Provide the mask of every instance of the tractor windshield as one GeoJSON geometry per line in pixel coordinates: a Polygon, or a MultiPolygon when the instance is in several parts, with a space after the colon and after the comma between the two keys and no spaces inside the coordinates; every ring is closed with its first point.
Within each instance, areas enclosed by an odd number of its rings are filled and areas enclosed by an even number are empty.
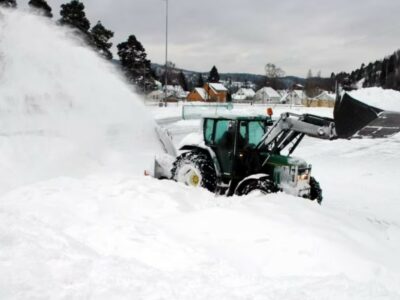
{"type": "Polygon", "coordinates": [[[266,126],[265,122],[261,121],[241,121],[240,126],[240,134],[245,141],[247,142],[247,146],[251,148],[255,148],[258,145],[266,131],[266,126]]]}

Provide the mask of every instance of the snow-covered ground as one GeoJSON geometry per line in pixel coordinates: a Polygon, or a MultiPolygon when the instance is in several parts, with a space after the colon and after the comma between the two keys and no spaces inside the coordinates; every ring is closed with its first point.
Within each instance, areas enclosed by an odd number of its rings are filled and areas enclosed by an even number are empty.
{"type": "Polygon", "coordinates": [[[112,298],[167,299],[398,299],[400,295],[400,261],[398,255],[400,248],[399,160],[400,136],[386,140],[366,140],[327,142],[307,141],[298,153],[314,165],[314,173],[322,183],[325,195],[323,205],[282,194],[268,196],[254,195],[247,197],[217,197],[204,190],[197,190],[169,181],[161,181],[129,174],[94,174],[79,178],[64,176],[19,187],[0,197],[0,299],[79,298],[104,299],[112,298]]]}
{"type": "MultiPolygon", "coordinates": [[[[306,139],[295,153],[312,163],[314,175],[319,179],[324,190],[323,205],[283,194],[266,196],[256,194],[246,197],[217,197],[204,190],[198,190],[170,181],[161,181],[140,175],[145,165],[160,148],[154,137],[154,123],[146,110],[112,70],[98,58],[71,39],[71,33],[35,16],[1,11],[0,28],[1,75],[0,90],[1,135],[0,140],[0,299],[400,299],[400,206],[399,197],[400,159],[400,135],[380,140],[325,141],[306,139]],[[46,47],[50,47],[57,55],[46,58],[46,47]],[[30,47],[21,47],[19,40],[31,40],[30,47]]],[[[189,120],[166,125],[180,138],[183,130],[196,131],[199,121],[189,120]]],[[[149,109],[157,119],[180,116],[179,107],[149,109]]],[[[293,108],[296,113],[306,111],[330,116],[331,110],[293,108]]],[[[266,109],[242,106],[240,110],[266,109]]],[[[276,113],[289,108],[275,107],[276,113]]]]}

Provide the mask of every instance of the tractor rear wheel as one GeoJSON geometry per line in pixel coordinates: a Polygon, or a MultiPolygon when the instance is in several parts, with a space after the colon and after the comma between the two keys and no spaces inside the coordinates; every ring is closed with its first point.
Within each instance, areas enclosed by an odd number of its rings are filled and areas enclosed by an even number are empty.
{"type": "Polygon", "coordinates": [[[173,167],[171,171],[173,179],[178,182],[181,182],[189,186],[197,187],[201,187],[205,188],[211,192],[215,192],[216,188],[216,184],[217,178],[214,166],[212,160],[205,154],[200,152],[190,151],[192,152],[187,152],[177,157],[176,161],[173,163],[173,167]]]}
{"type": "Polygon", "coordinates": [[[267,179],[263,179],[257,180],[258,179],[253,179],[251,180],[250,180],[245,184],[241,186],[236,190],[236,194],[240,196],[250,194],[251,192],[258,191],[264,194],[277,193],[279,190],[275,184],[271,181],[267,179]]]}
{"type": "Polygon", "coordinates": [[[310,177],[310,194],[309,199],[312,200],[317,200],[317,201],[320,205],[323,199],[322,192],[322,190],[319,183],[314,177],[310,177]]]}

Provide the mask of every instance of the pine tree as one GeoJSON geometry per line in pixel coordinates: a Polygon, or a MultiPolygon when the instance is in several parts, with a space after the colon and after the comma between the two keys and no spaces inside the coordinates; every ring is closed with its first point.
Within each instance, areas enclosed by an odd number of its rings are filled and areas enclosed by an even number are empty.
{"type": "Polygon", "coordinates": [[[220,79],[220,77],[217,69],[214,65],[209,74],[208,81],[211,83],[218,83],[220,79]]]}
{"type": "Polygon", "coordinates": [[[178,76],[178,80],[180,85],[184,91],[188,91],[188,84],[185,76],[183,72],[181,70],[178,76]]]}
{"type": "Polygon", "coordinates": [[[61,10],[60,12],[61,18],[58,22],[63,25],[68,25],[79,30],[81,32],[87,35],[90,27],[90,23],[86,16],[84,11],[85,7],[83,3],[82,3],[77,0],[73,0],[69,3],[61,5],[61,10]]]}
{"type": "Polygon", "coordinates": [[[93,46],[97,49],[99,53],[107,59],[111,60],[113,57],[111,52],[110,49],[112,45],[113,44],[108,41],[114,36],[114,33],[103,26],[99,20],[98,23],[92,28],[90,32],[93,46]]]}
{"type": "Polygon", "coordinates": [[[131,35],[126,42],[121,43],[117,46],[118,50],[118,54],[120,58],[121,65],[128,79],[131,83],[135,84],[143,91],[150,90],[154,89],[155,85],[154,79],[152,75],[151,66],[150,60],[146,59],[147,55],[144,48],[134,35],[131,35]]]}
{"type": "Polygon", "coordinates": [[[204,86],[204,82],[203,77],[201,73],[199,73],[198,76],[198,78],[195,86],[198,87],[202,87],[204,86]]]}
{"type": "Polygon", "coordinates": [[[394,73],[395,69],[396,61],[395,55],[394,54],[390,56],[388,62],[388,75],[392,75],[390,74],[394,73]]]}
{"type": "Polygon", "coordinates": [[[15,8],[17,5],[16,0],[0,0],[0,6],[11,8],[15,8]]]}
{"type": "Polygon", "coordinates": [[[32,7],[39,10],[44,16],[51,18],[53,17],[52,13],[52,9],[45,0],[30,0],[28,4],[32,7]]]}

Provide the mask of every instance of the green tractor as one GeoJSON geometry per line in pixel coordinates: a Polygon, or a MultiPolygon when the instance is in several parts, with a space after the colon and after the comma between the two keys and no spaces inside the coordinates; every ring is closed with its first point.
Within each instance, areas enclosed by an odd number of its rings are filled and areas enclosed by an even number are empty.
{"type": "MultiPolygon", "coordinates": [[[[157,178],[167,177],[190,186],[205,188],[212,192],[229,196],[236,195],[245,195],[257,190],[266,194],[282,191],[292,195],[322,202],[322,191],[318,182],[311,174],[311,165],[302,159],[291,156],[305,136],[329,140],[341,138],[346,139],[362,136],[377,137],[385,137],[400,131],[400,113],[384,111],[353,99],[347,93],[335,103],[334,119],[308,114],[283,113],[276,121],[269,116],[236,116],[232,115],[208,117],[203,118],[201,134],[193,133],[182,141],[179,156],[173,151],[167,151],[175,158],[168,176],[159,174],[167,174],[161,171],[161,165],[157,160],[154,173],[157,178]]],[[[168,140],[164,137],[164,145],[168,144],[168,140]]]]}
{"type": "Polygon", "coordinates": [[[204,187],[210,191],[229,196],[234,195],[245,195],[257,190],[267,194],[281,191],[320,202],[322,201],[322,192],[317,181],[311,175],[311,165],[307,164],[303,159],[292,157],[291,154],[305,135],[300,133],[290,136],[290,141],[283,141],[283,136],[266,146],[265,141],[266,134],[276,125],[269,116],[255,116],[251,117],[239,116],[226,116],[224,117],[216,117],[204,118],[202,124],[203,131],[196,141],[195,134],[189,135],[189,142],[182,141],[184,145],[179,149],[184,152],[178,156],[173,165],[172,172],[172,178],[187,185],[204,187]],[[284,154],[284,148],[288,148],[288,152],[284,154]]]}

